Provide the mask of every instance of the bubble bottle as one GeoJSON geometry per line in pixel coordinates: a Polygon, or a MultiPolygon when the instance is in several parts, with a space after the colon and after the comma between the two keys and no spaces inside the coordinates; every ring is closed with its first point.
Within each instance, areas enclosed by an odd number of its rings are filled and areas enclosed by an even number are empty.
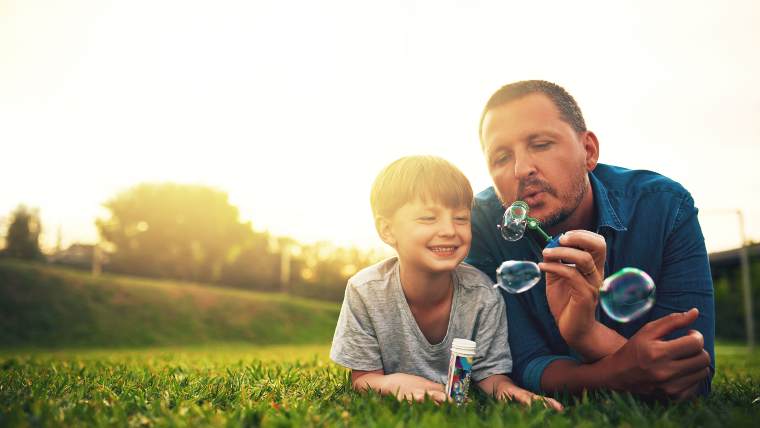
{"type": "Polygon", "coordinates": [[[451,352],[446,385],[446,393],[458,406],[467,401],[468,391],[471,378],[472,366],[476,348],[476,342],[465,339],[455,338],[452,343],[451,352]]]}

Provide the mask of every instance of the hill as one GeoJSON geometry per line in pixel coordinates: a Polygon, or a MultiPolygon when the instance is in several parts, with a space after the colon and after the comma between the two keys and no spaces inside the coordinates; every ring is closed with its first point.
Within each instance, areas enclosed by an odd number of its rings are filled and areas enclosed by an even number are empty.
{"type": "Polygon", "coordinates": [[[293,297],[286,294],[249,292],[174,281],[154,280],[105,274],[95,278],[84,272],[41,264],[0,258],[0,348],[125,347],[198,344],[216,342],[243,342],[257,344],[297,344],[330,342],[339,312],[339,305],[293,297]]]}

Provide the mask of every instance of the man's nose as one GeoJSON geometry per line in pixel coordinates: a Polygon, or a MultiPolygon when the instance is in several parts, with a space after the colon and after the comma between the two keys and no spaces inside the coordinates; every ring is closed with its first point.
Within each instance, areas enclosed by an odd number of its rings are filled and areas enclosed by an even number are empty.
{"type": "Polygon", "coordinates": [[[515,167],[515,177],[519,179],[527,178],[532,175],[536,174],[537,170],[533,158],[529,154],[525,153],[524,154],[516,155],[515,158],[514,169],[515,167]]]}

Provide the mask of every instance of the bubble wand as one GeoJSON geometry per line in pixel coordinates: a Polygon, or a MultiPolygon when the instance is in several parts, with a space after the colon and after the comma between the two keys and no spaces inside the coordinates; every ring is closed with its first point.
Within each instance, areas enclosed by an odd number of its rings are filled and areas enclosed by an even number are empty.
{"type": "Polygon", "coordinates": [[[525,232],[526,228],[535,231],[549,243],[554,239],[559,238],[553,238],[542,229],[540,221],[532,217],[528,217],[529,208],[528,204],[523,201],[518,200],[511,204],[505,211],[501,224],[496,226],[500,229],[503,238],[508,241],[516,241],[522,238],[525,232]]]}

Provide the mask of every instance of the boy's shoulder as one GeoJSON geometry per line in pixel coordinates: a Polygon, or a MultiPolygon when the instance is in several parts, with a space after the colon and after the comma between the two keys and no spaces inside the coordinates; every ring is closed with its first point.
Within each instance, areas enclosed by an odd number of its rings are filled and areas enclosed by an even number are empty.
{"type": "Polygon", "coordinates": [[[493,287],[493,283],[487,275],[473,266],[463,262],[456,268],[459,286],[466,292],[479,295],[480,299],[488,301],[501,299],[501,295],[497,288],[493,287]]]}
{"type": "Polygon", "coordinates": [[[398,261],[397,257],[391,257],[369,266],[365,267],[348,279],[348,286],[358,290],[366,288],[372,284],[380,283],[383,284],[389,284],[397,267],[398,261]]]}

